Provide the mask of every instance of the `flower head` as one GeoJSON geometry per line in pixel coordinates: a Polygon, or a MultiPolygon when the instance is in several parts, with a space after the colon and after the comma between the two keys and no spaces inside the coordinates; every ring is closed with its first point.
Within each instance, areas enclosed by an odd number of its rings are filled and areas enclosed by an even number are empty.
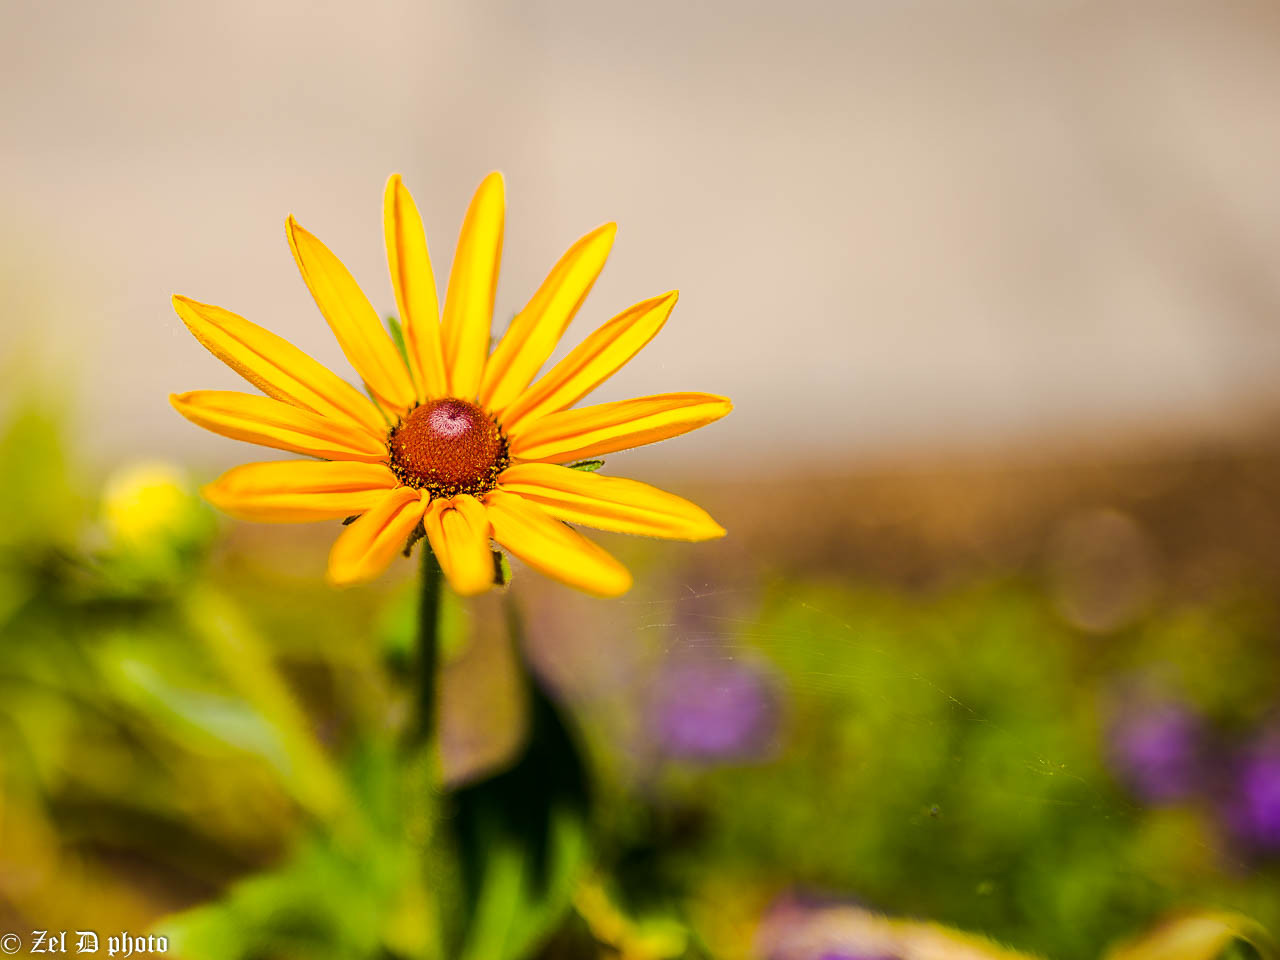
{"type": "Polygon", "coordinates": [[[336,255],[289,217],[288,240],[304,280],[368,396],[286,341],[222,308],[175,296],[175,310],[197,339],[264,394],[199,390],[171,397],[174,407],[191,421],[223,435],[315,458],[249,464],[234,468],[204,490],[214,504],[234,516],[271,523],[358,517],[339,535],[329,557],[328,577],[338,585],[374,579],[417,532],[424,533],[454,589],[463,594],[481,593],[494,583],[491,539],[536,570],[596,595],[617,595],[630,588],[631,576],[613,557],[561,521],[621,532],[688,540],[719,538],[725,531],[697,505],[644,483],[571,469],[571,463],[676,436],[721,418],[732,408],[726,397],[700,393],[663,394],[576,408],[575,404],[616,372],[659,332],[676,303],[675,291],[638,303],[604,324],[540,378],[539,374],[599,275],[612,244],[615,225],[600,226],[570,247],[490,352],[490,330],[502,248],[505,205],[503,179],[495,172],[480,183],[463,223],[441,311],[418,208],[397,175],[390,178],[385,192],[384,223],[389,266],[403,332],[402,348],[390,337],[369,301],[336,255]]]}

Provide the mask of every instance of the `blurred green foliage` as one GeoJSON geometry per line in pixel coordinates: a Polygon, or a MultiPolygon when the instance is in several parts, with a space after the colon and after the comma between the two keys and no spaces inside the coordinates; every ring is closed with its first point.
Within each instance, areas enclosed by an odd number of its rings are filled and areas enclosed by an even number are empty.
{"type": "MultiPolygon", "coordinates": [[[[1176,909],[1232,910],[1280,930],[1278,864],[1233,850],[1210,803],[1195,800],[1149,808],[1124,790],[1107,767],[1105,718],[1118,678],[1153,673],[1226,731],[1264,723],[1280,700],[1277,602],[1241,587],[1210,601],[1164,603],[1106,635],[1081,633],[1063,618],[1042,582],[1013,576],[928,592],[784,576],[748,597],[742,617],[715,620],[716,643],[768,666],[778,677],[781,726],[755,756],[717,763],[637,762],[591,709],[566,709],[524,668],[510,715],[529,718],[504,760],[441,792],[434,759],[400,753],[413,670],[415,592],[393,583],[346,593],[221,546],[218,523],[177,469],[137,464],[96,485],[67,456],[57,416],[42,400],[16,407],[0,446],[0,842],[0,928],[157,929],[173,937],[174,954],[202,960],[454,956],[484,960],[524,957],[730,958],[761,955],[760,918],[780,924],[779,902],[804,902],[793,923],[865,923],[856,905],[981,933],[1016,949],[1063,960],[1093,958],[1176,909]]],[[[441,627],[447,664],[464,664],[490,635],[506,636],[502,618],[449,597],[441,627]]],[[[1235,927],[1178,927],[1199,952],[1131,954],[1204,960],[1222,951],[1235,927]]],[[[679,637],[626,620],[619,641],[667,650],[679,637]]],[[[641,575],[660,584],[668,574],[651,565],[641,575]]],[[[609,616],[635,618],[635,607],[617,605],[609,616]]]]}
{"type": "Polygon", "coordinates": [[[840,586],[777,586],[742,640],[765,651],[786,676],[790,708],[783,751],[762,766],[671,772],[664,784],[662,803],[698,821],[699,843],[685,848],[679,873],[711,884],[728,871],[754,882],[855,898],[880,909],[982,931],[1016,947],[1063,958],[1097,957],[1102,945],[1131,934],[1170,909],[1209,905],[1235,909],[1280,928],[1280,873],[1274,864],[1249,864],[1222,845],[1210,809],[1188,806],[1146,810],[1117,787],[1104,764],[1102,718],[1110,680],[1155,665],[1194,692],[1205,711],[1226,716],[1276,703],[1280,693],[1274,605],[1251,600],[1222,603],[1212,610],[1167,610],[1118,637],[1082,637],[1063,624],[1043,595],[1024,582],[945,591],[930,599],[840,586]],[[1244,663],[1252,695],[1249,705],[1240,699],[1244,663]]]}

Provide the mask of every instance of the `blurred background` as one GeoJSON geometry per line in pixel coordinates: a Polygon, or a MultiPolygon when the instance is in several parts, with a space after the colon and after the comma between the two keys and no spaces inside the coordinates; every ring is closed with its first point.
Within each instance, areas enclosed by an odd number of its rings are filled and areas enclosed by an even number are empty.
{"type": "MultiPolygon", "coordinates": [[[[1240,911],[1280,932],[1280,251],[1279,9],[1268,3],[575,3],[273,3],[64,5],[0,2],[0,449],[0,930],[51,927],[178,931],[187,957],[414,957],[433,906],[407,877],[386,744],[404,714],[413,602],[411,562],[372,587],[335,594],[320,582],[333,526],[255,527],[215,517],[193,491],[254,451],[187,425],[165,402],[169,391],[240,386],[171,314],[172,292],[219,304],[266,325],[345,374],[342,356],[295,272],[282,229],[289,212],[341,255],[382,313],[394,311],[381,240],[381,188],[400,171],[420,204],[442,281],[470,191],[494,167],[507,175],[508,225],[495,324],[500,329],[571,241],[606,219],[621,225],[612,258],[564,346],[634,301],[677,287],[682,300],[665,332],[595,397],[696,389],[731,395],[735,414],[697,435],[611,458],[605,471],[653,481],[702,502],[731,532],[724,542],[694,546],[599,538],[637,571],[637,588],[619,601],[588,600],[516,570],[528,631],[520,648],[572,732],[593,790],[582,817],[586,847],[560,913],[530,925],[528,956],[811,958],[903,956],[838,921],[861,909],[940,922],[1050,957],[1089,958],[1180,908],[1240,911]]],[[[520,756],[527,699],[496,597],[448,607],[444,750],[452,783],[480,785],[520,756]]]]}

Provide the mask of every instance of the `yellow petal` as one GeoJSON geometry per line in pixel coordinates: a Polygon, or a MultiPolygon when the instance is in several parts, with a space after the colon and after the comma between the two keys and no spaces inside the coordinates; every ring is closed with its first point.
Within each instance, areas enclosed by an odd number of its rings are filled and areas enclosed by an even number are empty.
{"type": "Polygon", "coordinates": [[[588,394],[636,355],[661,329],[676,304],[679,293],[672,291],[630,307],[600,327],[507,408],[500,417],[503,426],[511,433],[533,418],[566,409],[588,394]]]}
{"type": "Polygon", "coordinates": [[[385,436],[386,424],[378,410],[354,387],[286,340],[227,310],[175,295],[172,301],[176,312],[198,341],[248,381],[269,396],[324,415],[345,419],[360,425],[374,436],[385,436]]]}
{"type": "Polygon", "coordinates": [[[530,383],[553,352],[564,332],[586,298],[604,266],[616,234],[616,223],[607,223],[581,238],[564,254],[527,305],[515,318],[487,362],[478,402],[494,411],[500,411],[511,403],[530,383]]]}
{"type": "Polygon", "coordinates": [[[499,478],[499,488],[537,504],[550,514],[562,520],[622,533],[695,541],[722,537],[726,531],[705,511],[694,503],[644,483],[542,463],[525,463],[509,467],[499,478]]]}
{"type": "Polygon", "coordinates": [[[205,497],[222,511],[241,519],[263,522],[301,522],[348,517],[365,513],[399,482],[390,469],[383,464],[361,462],[297,460],[245,464],[231,469],[203,490],[205,497]]]}
{"type": "Polygon", "coordinates": [[[464,219],[450,275],[442,324],[443,352],[452,396],[472,400],[479,388],[488,351],[492,316],[503,243],[505,204],[504,183],[500,173],[495,172],[488,175],[477,188],[464,219]]]}
{"type": "Polygon", "coordinates": [[[287,221],[287,233],[292,251],[303,278],[348,360],[377,400],[394,420],[415,401],[416,393],[408,370],[374,309],[344,265],[325,245],[303,228],[290,216],[287,221]]]}
{"type": "Polygon", "coordinates": [[[555,413],[530,421],[511,436],[510,451],[513,457],[524,460],[563,462],[598,456],[674,437],[713,422],[732,411],[732,403],[727,398],[705,393],[670,393],[601,404],[555,413]]]}
{"type": "Polygon", "coordinates": [[[373,580],[384,571],[398,552],[403,550],[412,532],[422,518],[425,506],[419,491],[406,487],[400,487],[384,494],[378,502],[357,520],[345,528],[334,544],[330,552],[327,576],[331,584],[344,586],[373,580]]]}
{"type": "Polygon", "coordinates": [[[604,550],[552,517],[536,505],[515,494],[494,490],[484,497],[494,539],[533,569],[583,591],[599,596],[617,596],[630,589],[632,578],[626,568],[604,550]]]}
{"type": "Polygon", "coordinates": [[[170,396],[171,403],[184,417],[205,428],[231,438],[326,459],[375,462],[387,459],[387,445],[347,421],[329,418],[271,398],[231,391],[200,390],[170,396]]]}
{"type": "Polygon", "coordinates": [[[424,527],[431,547],[453,589],[460,595],[468,596],[486,592],[494,583],[494,564],[490,541],[490,527],[485,508],[472,496],[462,495],[448,500],[436,499],[431,502],[424,517],[424,527]]]}
{"type": "Polygon", "coordinates": [[[405,343],[411,370],[419,388],[419,399],[442,396],[449,392],[442,351],[438,300],[425,231],[417,207],[397,173],[387,183],[384,200],[384,228],[388,261],[405,338],[405,343]]]}

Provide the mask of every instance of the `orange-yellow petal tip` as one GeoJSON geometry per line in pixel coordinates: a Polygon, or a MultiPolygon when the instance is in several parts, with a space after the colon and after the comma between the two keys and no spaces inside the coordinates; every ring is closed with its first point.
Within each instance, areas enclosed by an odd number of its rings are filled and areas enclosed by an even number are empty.
{"type": "Polygon", "coordinates": [[[344,578],[344,576],[335,572],[332,567],[326,569],[324,580],[331,587],[344,589],[358,585],[364,581],[358,579],[344,578]]]}
{"type": "Polygon", "coordinates": [[[460,597],[469,597],[482,595],[492,589],[495,585],[492,579],[484,581],[466,581],[451,579],[449,583],[451,589],[460,597]]]}
{"type": "Polygon", "coordinates": [[[189,325],[194,321],[202,321],[201,309],[209,310],[209,305],[180,294],[173,294],[171,298],[171,304],[176,313],[183,322],[189,325]]]}
{"type": "Polygon", "coordinates": [[[733,410],[733,403],[731,399],[725,396],[713,394],[703,394],[703,402],[710,404],[716,404],[723,408],[723,412],[718,415],[720,416],[726,415],[733,410]]]}
{"type": "Polygon", "coordinates": [[[492,202],[496,202],[501,210],[505,210],[505,179],[501,171],[492,171],[482,180],[476,190],[473,202],[482,198],[488,199],[492,195],[492,202]]]}
{"type": "Polygon", "coordinates": [[[727,534],[727,530],[717,522],[708,516],[697,532],[699,540],[710,540],[724,538],[727,534]]]}
{"type": "Polygon", "coordinates": [[[222,508],[222,504],[221,491],[217,482],[212,482],[202,486],[199,491],[201,496],[215,507],[222,508]]]}
{"type": "Polygon", "coordinates": [[[385,567],[370,567],[349,563],[343,563],[336,565],[331,559],[326,567],[324,578],[327,585],[334,588],[345,589],[368,584],[379,578],[385,571],[385,567]]]}
{"type": "Polygon", "coordinates": [[[603,598],[610,598],[620,596],[628,592],[634,584],[634,579],[630,571],[625,568],[621,568],[610,581],[599,580],[591,586],[583,588],[585,592],[603,598]]]}
{"type": "Polygon", "coordinates": [[[294,216],[290,214],[286,218],[286,233],[292,251],[297,256],[297,252],[296,234],[308,232],[302,227],[294,216]]]}
{"type": "Polygon", "coordinates": [[[365,584],[375,579],[383,571],[379,569],[375,572],[358,564],[346,562],[340,563],[335,563],[332,556],[327,564],[324,577],[325,581],[329,586],[339,588],[348,588],[365,584]]]}
{"type": "Polygon", "coordinates": [[[403,191],[407,195],[408,189],[404,185],[402,176],[398,173],[394,173],[389,176],[384,189],[384,209],[389,209],[394,202],[397,195],[403,191]]]}
{"type": "Polygon", "coordinates": [[[374,580],[384,571],[384,567],[373,567],[348,560],[335,560],[332,551],[325,569],[324,580],[329,586],[337,588],[348,588],[368,583],[374,580]]]}
{"type": "Polygon", "coordinates": [[[618,226],[615,221],[609,221],[595,227],[582,237],[574,247],[576,248],[598,242],[602,240],[606,243],[605,254],[611,249],[617,234],[618,226]]]}

